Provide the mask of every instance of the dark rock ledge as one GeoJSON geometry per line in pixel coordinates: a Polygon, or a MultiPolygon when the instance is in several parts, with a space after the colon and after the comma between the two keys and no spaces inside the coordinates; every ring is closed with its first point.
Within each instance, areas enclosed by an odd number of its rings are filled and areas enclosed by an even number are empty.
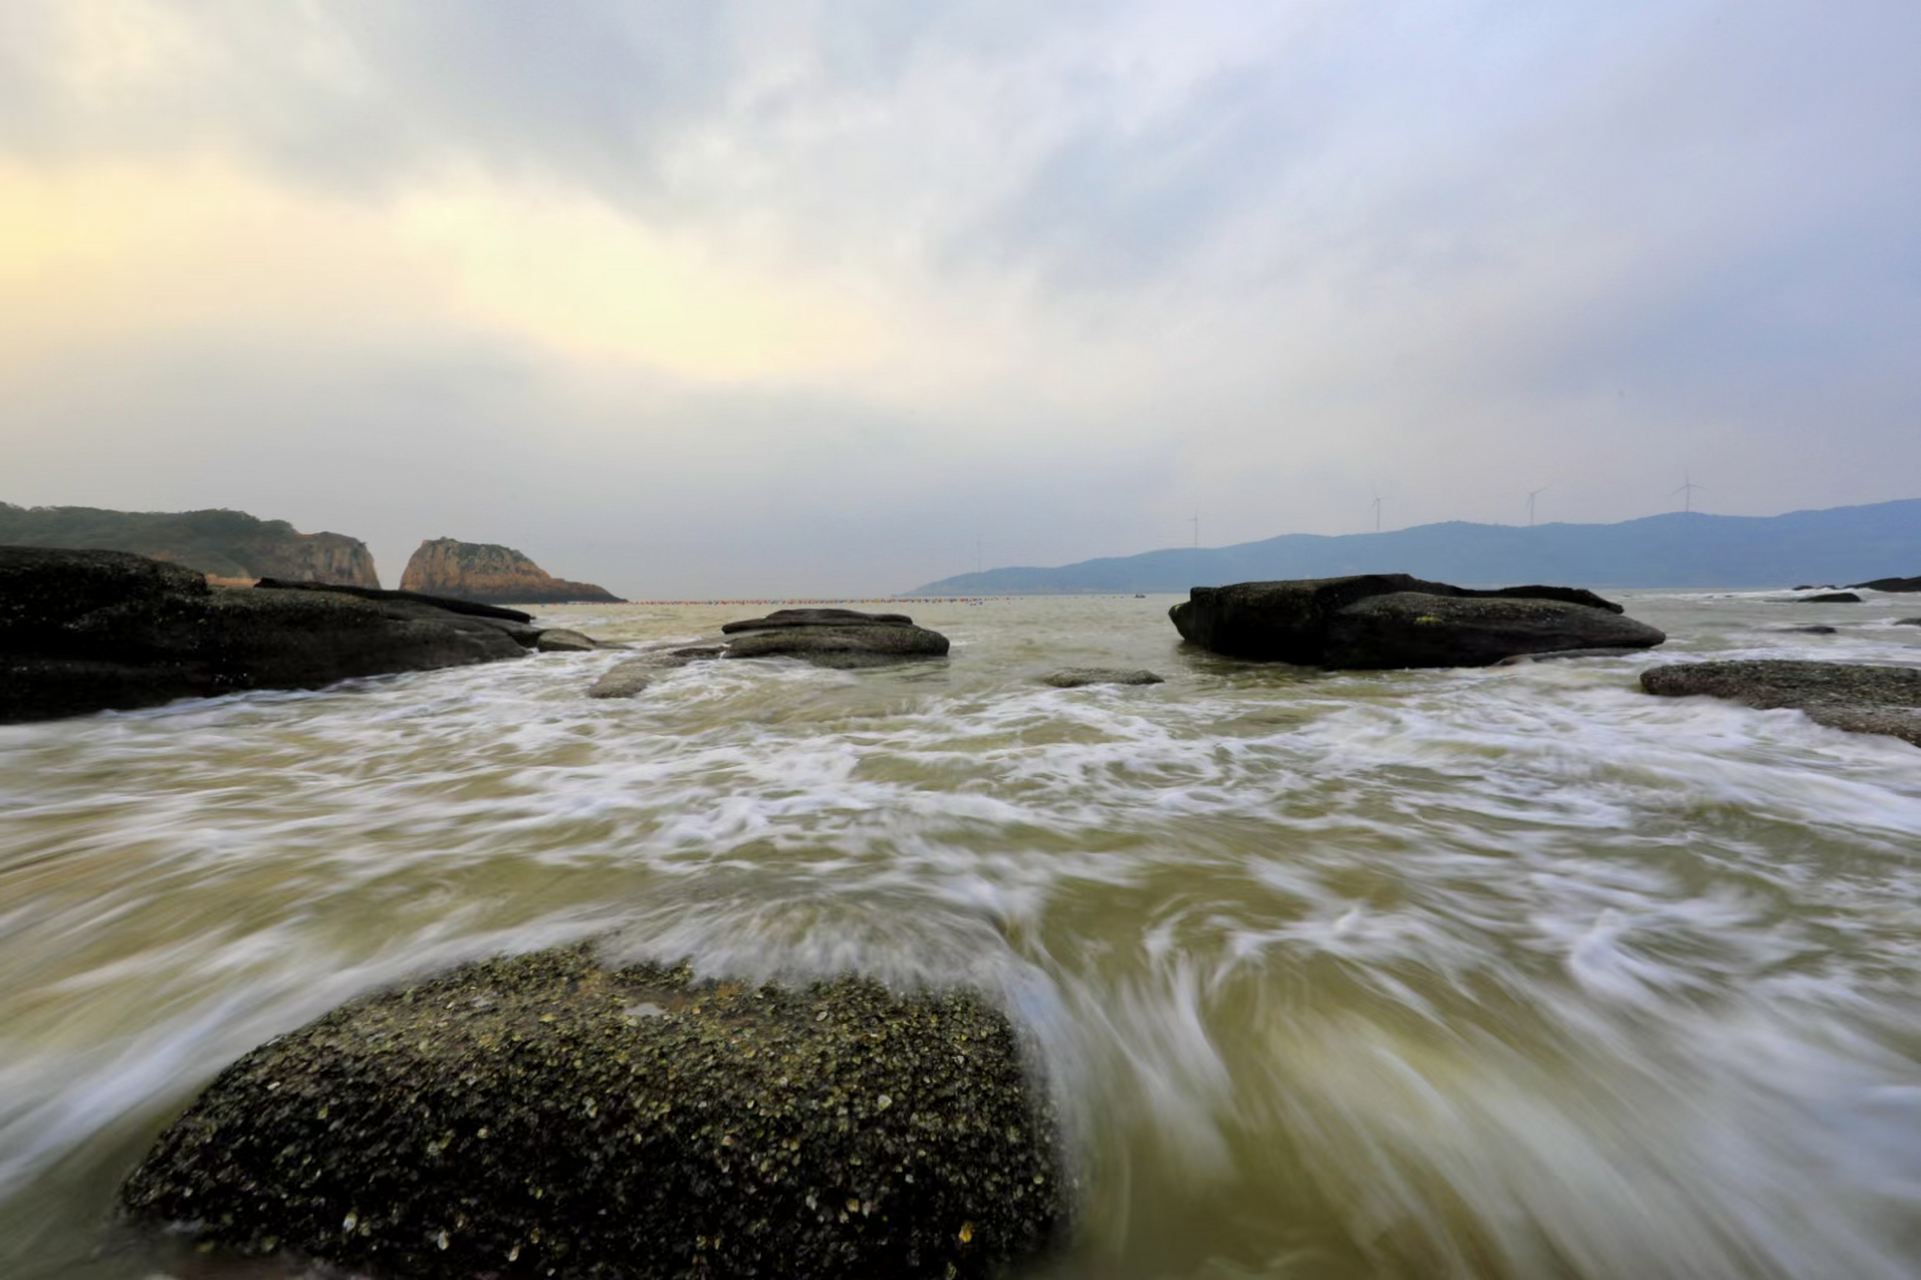
{"type": "Polygon", "coordinates": [[[636,1280],[691,1276],[985,1276],[1056,1241],[1067,1227],[1075,1193],[1046,1093],[1032,1078],[1008,1018],[968,992],[901,994],[853,977],[801,988],[694,981],[685,969],[610,966],[582,947],[474,964],[420,985],[362,998],[254,1051],[226,1070],[164,1135],[121,1190],[126,1211],[252,1252],[288,1251],[378,1275],[441,1280],[487,1275],[636,1280]]]}
{"type": "Polygon", "coordinates": [[[760,657],[792,657],[825,667],[850,668],[883,665],[944,657],[951,647],[945,635],[915,625],[907,615],[889,613],[873,614],[838,608],[781,609],[764,617],[730,622],[721,627],[727,642],[722,656],[729,659],[760,657]]]}
{"type": "Polygon", "coordinates": [[[1665,642],[1660,630],[1623,616],[1622,607],[1583,589],[1535,585],[1482,591],[1422,580],[1403,574],[1372,574],[1335,578],[1244,583],[1191,589],[1189,600],[1173,606],[1169,615],[1185,641],[1227,656],[1342,669],[1375,669],[1490,665],[1512,656],[1574,650],[1645,649],[1665,642]]]}
{"type": "Polygon", "coordinates": [[[0,722],[46,719],[105,710],[156,706],[180,698],[258,689],[315,688],[353,677],[432,669],[521,657],[525,640],[508,632],[521,623],[449,610],[420,600],[330,589],[210,587],[199,572],[124,552],[0,547],[0,722]]]}

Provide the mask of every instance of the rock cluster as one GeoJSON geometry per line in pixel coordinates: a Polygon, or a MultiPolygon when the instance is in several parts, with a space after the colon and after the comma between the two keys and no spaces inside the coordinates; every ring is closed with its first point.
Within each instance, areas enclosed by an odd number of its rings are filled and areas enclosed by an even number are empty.
{"type": "Polygon", "coordinates": [[[1475,591],[1395,573],[1192,588],[1189,600],[1173,606],[1169,615],[1186,641],[1227,656],[1340,669],[1370,669],[1490,665],[1512,656],[1582,649],[1644,649],[1665,642],[1663,632],[1622,615],[1622,607],[1581,589],[1541,585],[1475,591]]]}
{"type": "Polygon", "coordinates": [[[1664,696],[1707,695],[1761,709],[1794,708],[1825,726],[1857,732],[1892,735],[1921,746],[1921,669],[1813,661],[1777,660],[1743,660],[1676,664],[1652,668],[1642,674],[1641,683],[1646,692],[1664,696]]]}
{"type": "Polygon", "coordinates": [[[781,609],[764,617],[730,622],[721,627],[726,640],[723,658],[793,657],[826,667],[850,668],[881,665],[946,656],[950,646],[945,635],[914,625],[910,617],[895,613],[873,614],[838,608],[781,609]]]}
{"type": "Polygon", "coordinates": [[[900,994],[852,977],[803,988],[697,982],[683,969],[610,966],[578,947],[476,964],[414,987],[365,997],[256,1050],[225,1071],[163,1136],[121,1191],[126,1210],[252,1251],[292,1250],[332,1264],[422,1280],[490,1275],[641,1279],[690,1276],[984,1276],[1044,1247],[1066,1226],[1074,1193],[1045,1091],[1031,1076],[1006,1016],[968,992],[900,994]]]}
{"type": "Polygon", "coordinates": [[[0,547],[0,722],[44,719],[103,710],[156,706],[180,697],[213,695],[255,688],[314,688],[352,677],[462,665],[521,656],[523,646],[505,628],[522,624],[461,614],[412,599],[391,599],[369,589],[355,594],[303,584],[277,589],[211,588],[199,572],[124,552],[0,547]]]}
{"type": "Polygon", "coordinates": [[[600,586],[554,578],[519,551],[501,545],[465,543],[448,537],[424,541],[409,560],[401,581],[402,589],[472,601],[510,604],[617,603],[619,599],[600,586]]]}

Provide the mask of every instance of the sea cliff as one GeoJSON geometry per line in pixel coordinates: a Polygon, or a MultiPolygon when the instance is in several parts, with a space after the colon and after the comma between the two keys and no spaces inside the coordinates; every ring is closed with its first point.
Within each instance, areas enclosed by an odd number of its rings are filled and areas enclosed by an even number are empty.
{"type": "Polygon", "coordinates": [[[555,578],[517,550],[502,545],[465,543],[449,537],[425,541],[409,560],[399,585],[404,590],[485,603],[551,604],[581,602],[616,602],[620,599],[600,586],[555,578]]]}
{"type": "Polygon", "coordinates": [[[332,532],[301,533],[285,520],[262,520],[242,511],[215,509],[181,512],[127,512],[81,507],[21,507],[0,502],[0,544],[52,548],[123,551],[184,566],[230,583],[265,578],[376,588],[380,586],[371,552],[361,540],[332,532]]]}

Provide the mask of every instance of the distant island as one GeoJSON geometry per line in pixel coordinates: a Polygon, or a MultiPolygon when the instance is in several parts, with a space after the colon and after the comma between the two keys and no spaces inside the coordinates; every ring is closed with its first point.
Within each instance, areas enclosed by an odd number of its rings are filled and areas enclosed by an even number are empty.
{"type": "Polygon", "coordinates": [[[285,520],[262,520],[239,510],[213,509],[175,513],[127,512],[85,507],[23,507],[0,502],[0,545],[130,552],[188,567],[221,581],[250,582],[264,577],[375,588],[380,586],[371,553],[363,541],[334,532],[301,533],[285,520]]]}
{"type": "Polygon", "coordinates": [[[901,594],[911,596],[1139,593],[1183,593],[1193,586],[1394,571],[1472,585],[1555,583],[1613,587],[1776,587],[1849,582],[1921,572],[1921,498],[1882,503],[1750,518],[1681,511],[1613,524],[1547,524],[1533,527],[1446,522],[1387,532],[1333,536],[1293,534],[1220,548],[1170,549],[1046,568],[1008,567],[944,578],[901,594]]]}
{"type": "Polygon", "coordinates": [[[480,603],[501,604],[616,603],[620,599],[600,586],[554,578],[517,550],[500,545],[467,543],[447,537],[423,542],[410,559],[401,579],[400,589],[480,603]]]}

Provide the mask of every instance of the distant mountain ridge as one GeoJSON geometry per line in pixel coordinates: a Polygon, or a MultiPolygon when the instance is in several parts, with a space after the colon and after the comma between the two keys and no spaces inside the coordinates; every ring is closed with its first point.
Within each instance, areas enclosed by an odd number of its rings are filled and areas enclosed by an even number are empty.
{"type": "Polygon", "coordinates": [[[1053,568],[1009,567],[939,579],[903,595],[1166,593],[1235,582],[1394,572],[1466,584],[1556,583],[1595,587],[1783,587],[1804,583],[1838,583],[1921,573],[1921,498],[1875,504],[1793,512],[1768,518],[1673,512],[1614,524],[1547,524],[1533,527],[1446,522],[1381,533],[1335,535],[1292,534],[1220,548],[1168,549],[1126,557],[1101,558],[1053,568]]]}
{"type": "Polygon", "coordinates": [[[176,563],[216,577],[231,579],[271,578],[379,588],[373,557],[363,541],[330,531],[305,535],[283,520],[262,520],[239,510],[211,509],[176,513],[117,511],[84,507],[22,507],[0,502],[0,544],[129,552],[176,563]]]}
{"type": "Polygon", "coordinates": [[[611,603],[620,599],[600,586],[555,578],[517,550],[497,544],[472,544],[449,538],[425,540],[411,557],[401,579],[400,589],[480,603],[501,604],[611,603]]]}

